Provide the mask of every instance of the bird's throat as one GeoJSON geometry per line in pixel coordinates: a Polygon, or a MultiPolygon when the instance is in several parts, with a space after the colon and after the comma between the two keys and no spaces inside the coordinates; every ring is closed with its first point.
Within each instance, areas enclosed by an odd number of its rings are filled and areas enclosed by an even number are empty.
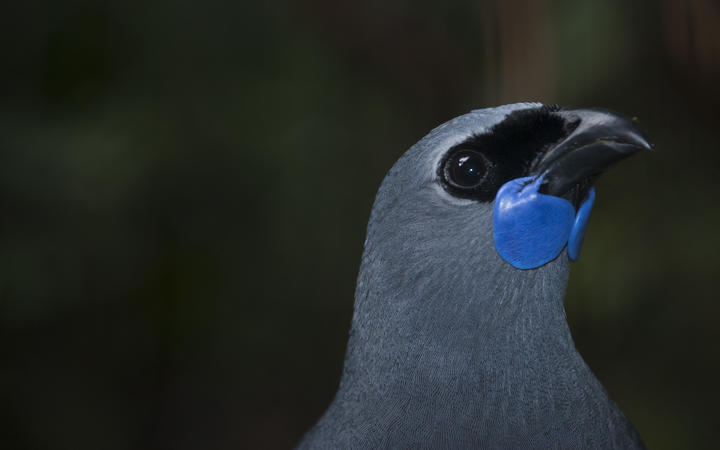
{"type": "Polygon", "coordinates": [[[343,386],[363,385],[365,390],[376,390],[380,397],[390,389],[411,389],[415,386],[436,385],[438,390],[450,390],[469,385],[484,389],[495,389],[504,386],[510,373],[514,382],[529,381],[533,373],[550,373],[561,368],[559,360],[582,364],[571,338],[563,306],[563,300],[568,274],[567,256],[561,255],[561,259],[534,271],[522,271],[522,277],[512,276],[517,271],[505,263],[497,266],[508,271],[480,274],[474,282],[456,283],[443,289],[434,288],[438,283],[416,277],[387,277],[389,269],[372,265],[381,272],[361,272],[357,288],[355,310],[343,377],[343,386]],[[489,283],[490,279],[508,279],[507,283],[489,283]]]}

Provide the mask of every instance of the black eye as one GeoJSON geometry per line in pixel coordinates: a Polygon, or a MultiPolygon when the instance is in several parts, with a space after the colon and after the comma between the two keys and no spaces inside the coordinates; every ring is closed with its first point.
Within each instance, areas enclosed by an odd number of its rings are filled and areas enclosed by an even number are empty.
{"type": "Polygon", "coordinates": [[[489,168],[489,163],[483,154],[475,150],[465,149],[454,152],[445,160],[442,172],[444,180],[453,187],[458,189],[467,190],[473,189],[479,187],[485,179],[489,168]]]}

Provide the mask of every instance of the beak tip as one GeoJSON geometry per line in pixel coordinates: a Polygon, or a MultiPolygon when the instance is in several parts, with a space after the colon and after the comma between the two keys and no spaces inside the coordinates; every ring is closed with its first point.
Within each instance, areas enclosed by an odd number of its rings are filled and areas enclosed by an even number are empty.
{"type": "Polygon", "coordinates": [[[656,146],[649,140],[644,132],[633,124],[625,128],[624,139],[626,143],[635,146],[640,150],[644,150],[653,151],[656,146]]]}
{"type": "Polygon", "coordinates": [[[636,148],[636,151],[655,151],[655,145],[647,140],[642,139],[630,144],[630,145],[636,148]]]}
{"type": "Polygon", "coordinates": [[[652,143],[641,133],[635,143],[644,150],[653,151],[655,150],[655,145],[652,143]]]}

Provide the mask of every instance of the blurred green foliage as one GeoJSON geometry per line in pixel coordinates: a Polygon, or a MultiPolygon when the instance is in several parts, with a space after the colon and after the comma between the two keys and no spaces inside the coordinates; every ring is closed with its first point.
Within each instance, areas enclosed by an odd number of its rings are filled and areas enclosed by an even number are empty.
{"type": "Polygon", "coordinates": [[[0,17],[0,46],[4,62],[0,78],[0,420],[4,425],[2,449],[289,448],[325,409],[337,387],[352,308],[352,298],[367,219],[377,185],[397,157],[435,125],[475,108],[531,99],[571,106],[604,106],[638,118],[657,146],[657,153],[627,161],[598,182],[599,195],[581,261],[574,264],[567,300],[568,317],[579,349],[651,448],[711,448],[718,419],[720,369],[717,278],[720,261],[718,193],[720,84],[720,6],[710,0],[621,2],[500,0],[475,2],[234,2],[45,0],[6,5],[0,17]]]}

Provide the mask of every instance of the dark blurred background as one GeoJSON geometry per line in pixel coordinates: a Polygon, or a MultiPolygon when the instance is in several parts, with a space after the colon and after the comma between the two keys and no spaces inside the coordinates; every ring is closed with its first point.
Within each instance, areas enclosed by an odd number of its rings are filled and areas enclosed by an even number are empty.
{"type": "Polygon", "coordinates": [[[569,320],[580,351],[652,449],[712,448],[720,421],[720,329],[717,285],[720,251],[717,172],[720,168],[720,4],[714,0],[662,1],[373,1],[237,2],[45,0],[3,4],[0,18],[0,446],[4,449],[222,449],[291,447],[329,404],[339,382],[366,222],[377,186],[397,157],[436,125],[475,108],[529,100],[579,107],[600,106],[638,117],[658,151],[636,157],[607,174],[598,184],[598,199],[581,260],[573,266],[567,302],[569,320]]]}

